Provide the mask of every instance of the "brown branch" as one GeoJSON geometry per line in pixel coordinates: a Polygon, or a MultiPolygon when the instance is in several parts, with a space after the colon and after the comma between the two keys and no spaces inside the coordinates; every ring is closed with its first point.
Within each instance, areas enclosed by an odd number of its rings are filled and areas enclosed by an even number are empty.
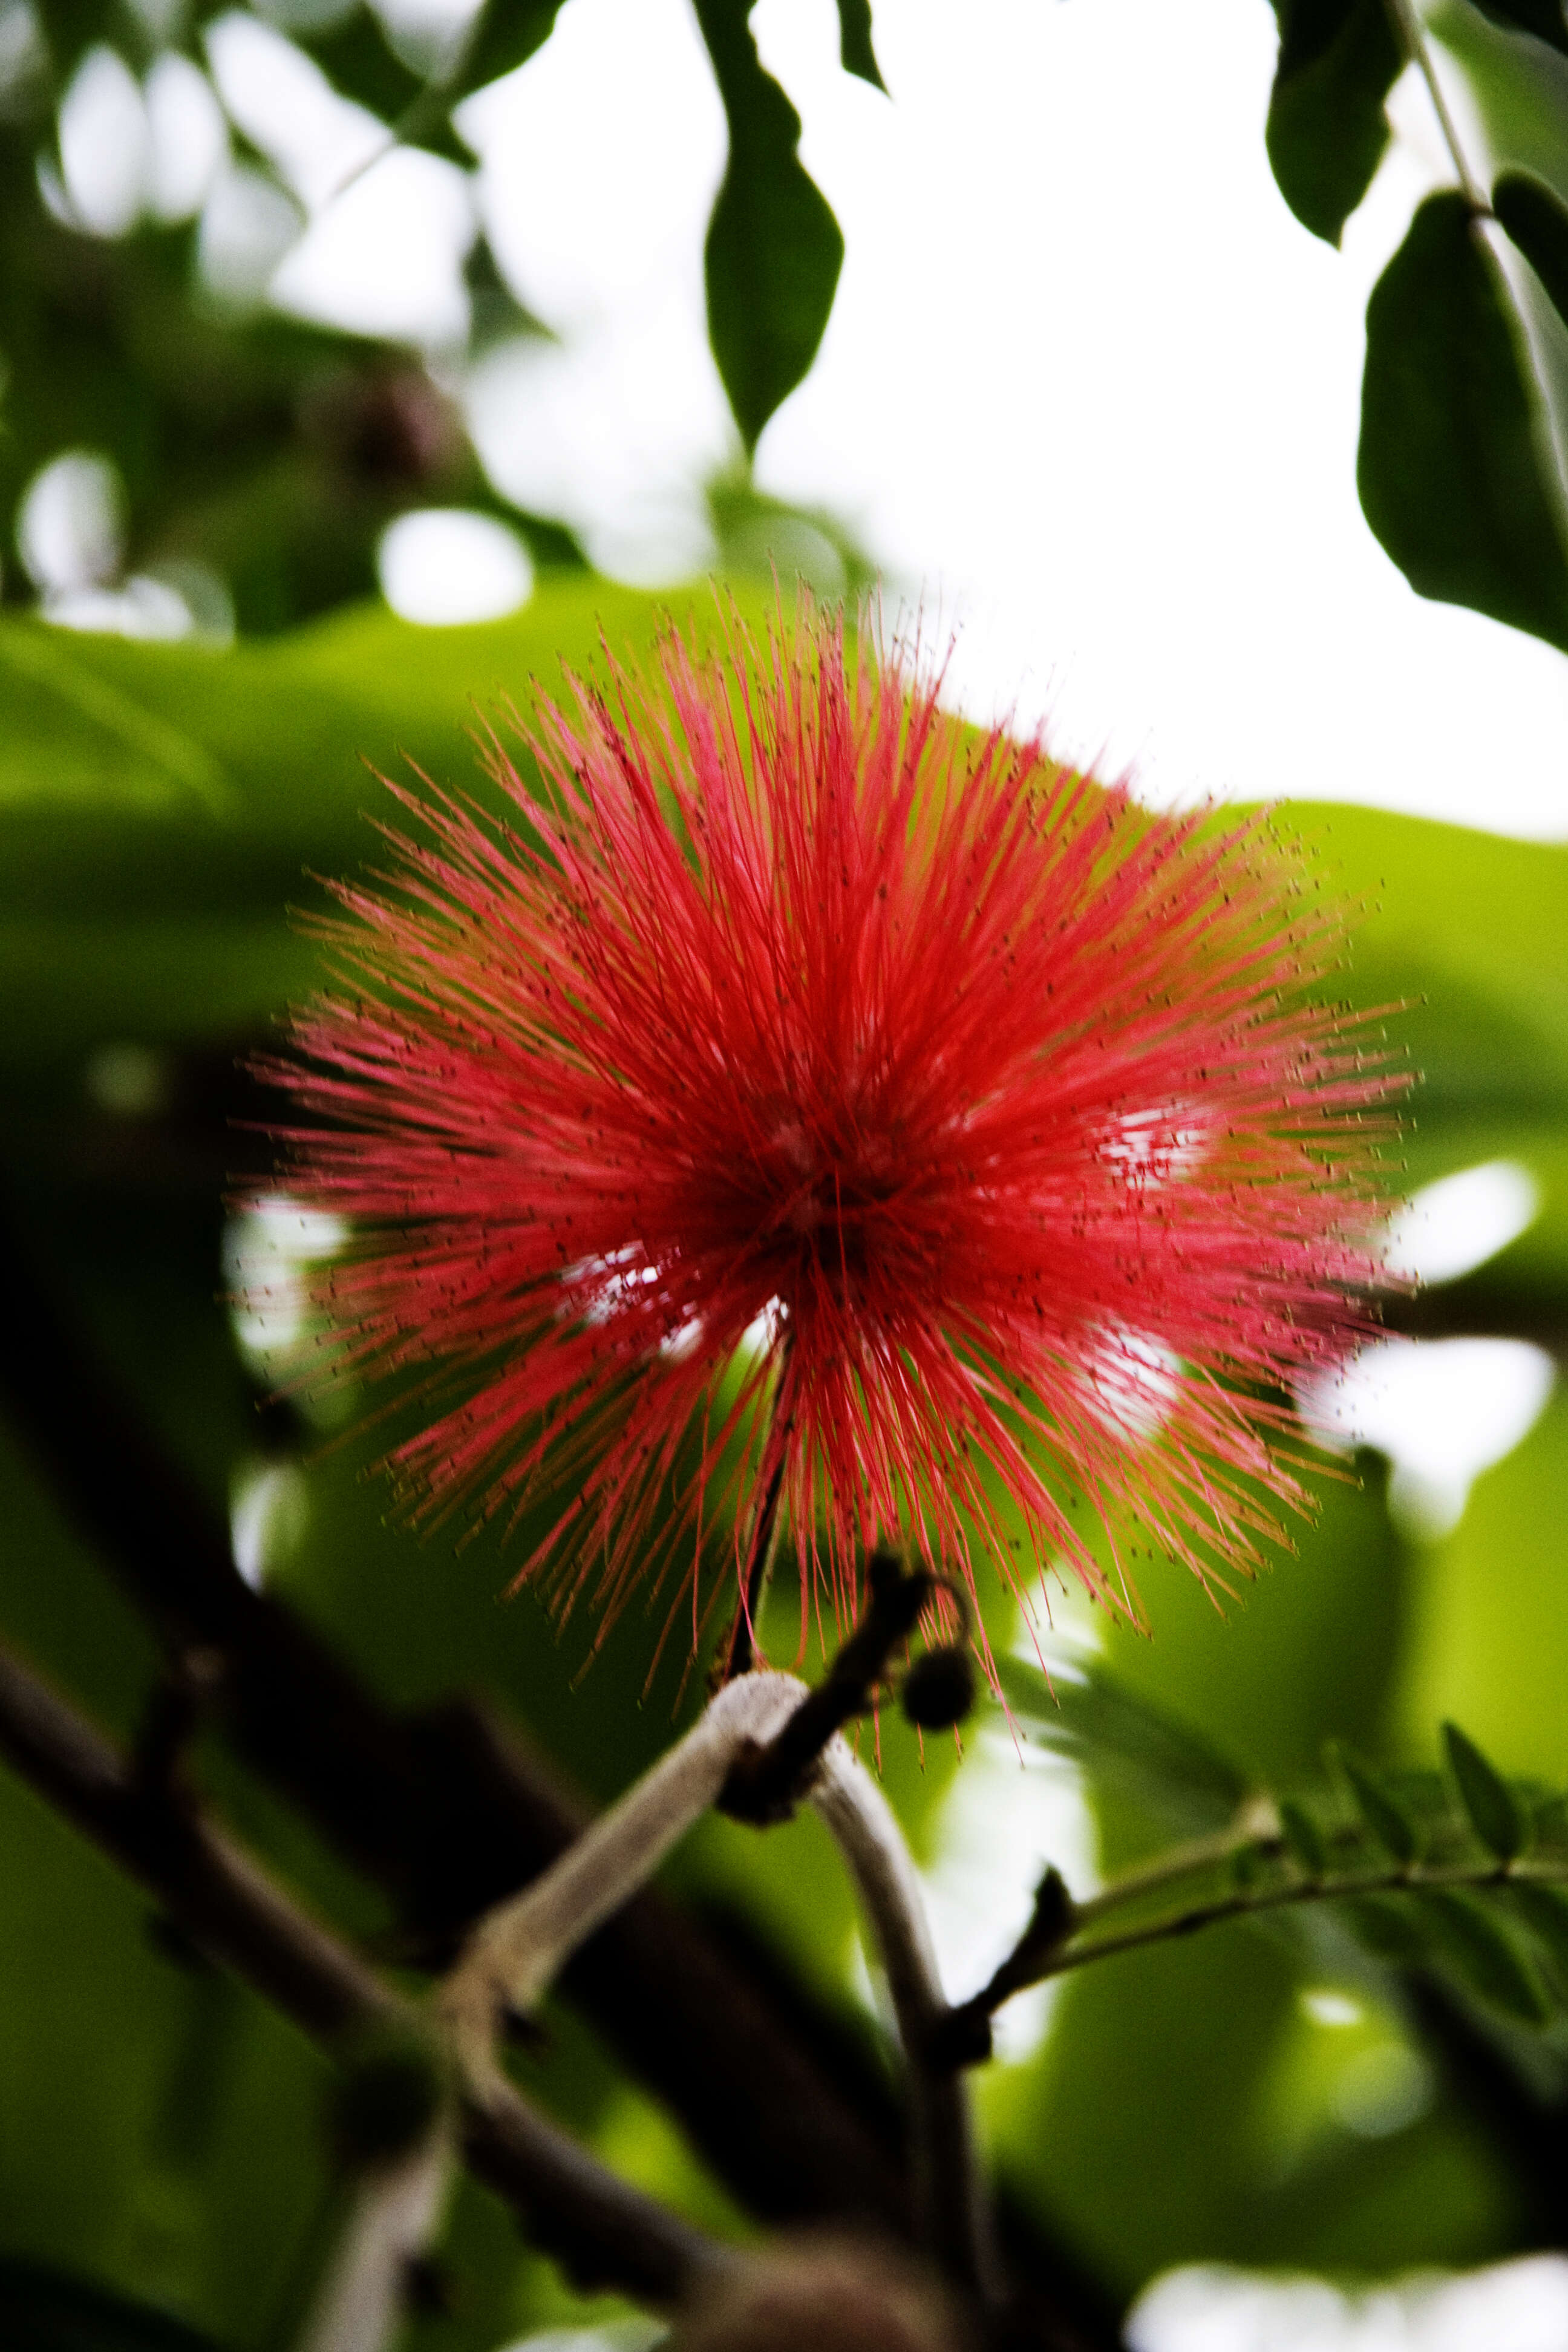
{"type": "Polygon", "coordinates": [[[895,1645],[912,1632],[937,1583],[925,1570],[906,1577],[892,1555],[878,1555],[870,1569],[870,1603],[862,1620],[837,1651],[822,1683],[814,1688],[778,1734],[764,1745],[752,1747],[732,1769],[720,1801],[720,1808],[735,1818],[761,1826],[787,1820],[804,1791],[812,1769],[835,1733],[870,1706],[895,1645]]]}
{"type": "MultiPolygon", "coordinates": [[[[89,1726],[13,1657],[0,1648],[0,1754],[42,1796],[146,1888],[196,1945],[222,1962],[320,2041],[331,2044],[357,2026],[417,2014],[390,1991],[350,1948],[298,1906],[247,1854],[168,1790],[143,1781],[89,1726]]],[[[670,2306],[727,2260],[721,2248],[605,2170],[572,2139],[510,2089],[483,2106],[466,2103],[460,2118],[465,2154],[476,2172],[514,2206],[530,2237],[586,2286],[616,2289],[644,2302],[670,2306]]]]}
{"type": "MultiPolygon", "coordinates": [[[[247,1586],[232,1562],[225,1524],[74,1328],[15,1234],[0,1235],[7,1312],[0,1320],[0,1403],[72,1524],[159,1631],[174,1655],[211,1649],[224,1664],[218,1700],[229,1740],[250,1766],[290,1799],[338,1852],[390,1893],[414,1947],[444,1960],[471,1921],[556,1859],[584,1819],[550,1773],[466,1698],[408,1718],[388,1710],[284,1601],[247,1586]]],[[[912,2202],[900,2122],[873,2069],[847,2070],[835,2029],[783,1990],[749,1949],[720,1943],[655,1893],[638,1896],[582,1948],[560,1988],[599,2031],[626,2069],[661,2102],[744,2208],[774,2227],[826,2221],[911,2236],[912,2202]]],[[[1113,2305],[1019,2207],[1008,2210],[1005,2236],[1030,2310],[1019,2343],[1109,2352],[1121,2342],[1113,2305]]]]}

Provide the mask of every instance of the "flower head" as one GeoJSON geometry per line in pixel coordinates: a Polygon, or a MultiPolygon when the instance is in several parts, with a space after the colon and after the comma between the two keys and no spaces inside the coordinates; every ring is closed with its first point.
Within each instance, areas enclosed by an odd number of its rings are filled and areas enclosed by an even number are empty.
{"type": "MultiPolygon", "coordinates": [[[[979,740],[913,680],[809,614],[760,654],[731,623],[726,656],[703,665],[670,633],[650,682],[620,673],[524,730],[525,763],[491,753],[506,813],[434,791],[399,793],[416,835],[389,834],[391,867],[367,885],[342,884],[328,936],[350,986],[296,1019],[296,1059],[273,1066],[311,1117],[290,1135],[293,1191],[353,1234],[324,1288],[342,1360],[362,1371],[417,1370],[426,1424],[390,1457],[425,1515],[451,1505],[543,1513],[524,1570],[614,1608],[642,1582],[689,1591],[695,1634],[744,1559],[766,1499],[780,1493],[804,1563],[850,1601],[863,1553],[900,1538],[972,1574],[978,1547],[1017,1574],[1056,1559],[1103,1591],[1109,1574],[1074,1515],[1075,1492],[1105,1519],[1133,1507],[1152,1537],[1206,1575],[1249,1562],[1279,1500],[1298,1501],[1286,1390],[1365,1329],[1356,1296],[1378,1278],[1376,1127],[1394,1084],[1339,1016],[1306,993],[1337,952],[1337,934],[1263,823],[1158,815],[999,731],[979,740]]],[[[1108,1582],[1135,1606],[1114,1549],[1108,1582]]]]}

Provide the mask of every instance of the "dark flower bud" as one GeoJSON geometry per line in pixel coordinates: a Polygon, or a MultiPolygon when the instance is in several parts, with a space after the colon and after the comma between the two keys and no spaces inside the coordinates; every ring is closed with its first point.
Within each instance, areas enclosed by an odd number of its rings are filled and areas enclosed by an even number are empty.
{"type": "Polygon", "coordinates": [[[976,1694],[973,1663],[967,1648],[942,1646],[931,1649],[912,1664],[902,1684],[901,1703],[906,1717],[913,1725],[929,1729],[947,1728],[963,1720],[973,1709],[976,1694]]]}

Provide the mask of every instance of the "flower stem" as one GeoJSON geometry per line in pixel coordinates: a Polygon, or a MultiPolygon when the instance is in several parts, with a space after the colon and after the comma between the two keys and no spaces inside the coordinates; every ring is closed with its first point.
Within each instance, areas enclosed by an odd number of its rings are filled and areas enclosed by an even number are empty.
{"type": "Polygon", "coordinates": [[[731,1627],[722,1679],[726,1684],[752,1671],[756,1660],[755,1629],[771,1574],[779,1538],[784,1470],[794,1423],[793,1404],[787,1410],[783,1402],[790,1382],[793,1357],[790,1335],[786,1332],[782,1345],[780,1371],[770,1407],[770,1420],[760,1475],[761,1500],[753,1521],[735,1618],[731,1627]]]}
{"type": "Polygon", "coordinates": [[[947,2011],[918,1877],[899,1824],[880,1790],[839,1736],[826,1747],[809,1801],[838,1843],[870,1922],[903,2042],[909,2086],[918,2241],[949,2273],[992,2302],[999,2290],[989,2211],[974,2155],[969,2104],[963,2073],[931,2060],[932,2032],[947,2011]]]}

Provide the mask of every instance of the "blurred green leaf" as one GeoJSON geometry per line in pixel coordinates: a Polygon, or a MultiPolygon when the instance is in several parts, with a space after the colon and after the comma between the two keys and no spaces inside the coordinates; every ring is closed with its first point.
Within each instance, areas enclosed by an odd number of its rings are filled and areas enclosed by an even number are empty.
{"type": "Polygon", "coordinates": [[[837,0],[840,34],[840,59],[843,69],[863,79],[885,92],[886,87],[874,53],[870,0],[837,0]]]}
{"type": "Polygon", "coordinates": [[[1468,0],[1431,0],[1422,12],[1429,33],[1461,68],[1484,131],[1486,153],[1493,174],[1511,168],[1529,172],[1555,188],[1568,188],[1568,58],[1553,47],[1546,49],[1492,21],[1468,0]]]}
{"type": "Polygon", "coordinates": [[[1536,1772],[1559,1786],[1568,1776],[1568,1714],[1563,1703],[1568,1682],[1568,1580],[1563,1573],[1563,1498],[1568,1493],[1568,1399],[1560,1387],[1534,1428],[1512,1454],[1478,1478],[1459,1525],[1426,1557],[1415,1639],[1405,1664],[1398,1714],[1407,1739],[1423,1742],[1434,1719],[1460,1719],[1509,1773],[1536,1772]]]}
{"type": "Polygon", "coordinates": [[[1331,1760],[1342,1776],[1371,1833],[1392,1860],[1404,1868],[1413,1865],[1420,1854],[1421,1842],[1415,1823],[1398,1801],[1372,1771],[1340,1743],[1331,1743],[1331,1760]]]}
{"type": "Polygon", "coordinates": [[[1266,143],[1276,180],[1293,214],[1314,234],[1338,246],[1345,221],[1365,195],[1389,138],[1384,103],[1405,62],[1384,0],[1275,0],[1281,40],[1267,122],[1266,143]]]}
{"type": "Polygon", "coordinates": [[[1047,1671],[1014,1656],[997,1661],[1004,1699],[1028,1739],[1079,1764],[1092,1784],[1123,1795],[1145,1813],[1183,1832],[1198,1834],[1226,1826],[1248,1791],[1245,1776],[1194,1730],[1151,1699],[1128,1687],[1096,1660],[1061,1660],[1053,1655],[1047,1671]]]}
{"type": "Polygon", "coordinates": [[[356,6],[319,30],[306,30],[306,45],[339,92],[392,126],[420,96],[425,87],[422,78],[403,62],[389,45],[380,19],[368,7],[356,6]]]}
{"type": "Polygon", "coordinates": [[[1284,2120],[1273,2115],[1272,2081],[1282,2053],[1299,2028],[1300,1958],[1288,1945],[1237,1927],[1217,1927],[1206,1935],[1106,1961],[1068,1979],[1040,2057],[987,2084],[986,2096],[1009,2189],[1050,2222],[1097,2273],[1130,2297],[1155,2273],[1176,2263],[1229,2262],[1303,2269],[1361,2267],[1377,2273],[1423,2262],[1484,2261],[1516,2242],[1506,2179],[1474,2136],[1438,2111],[1377,2142],[1339,2134],[1306,2165],[1292,2159],[1284,2120]]]}
{"type": "Polygon", "coordinates": [[[1538,395],[1506,284],[1462,194],[1447,191],[1426,198],[1369,301],[1357,484],[1367,520],[1382,543],[1420,594],[1467,605],[1568,650],[1568,564],[1538,395]]]}
{"type": "Polygon", "coordinates": [[[539,50],[553,30],[563,0],[485,0],[467,43],[459,68],[449,88],[454,100],[515,69],[539,50]]]}
{"type": "Polygon", "coordinates": [[[1548,185],[1528,173],[1511,172],[1500,175],[1493,191],[1493,208],[1501,226],[1537,274],[1559,314],[1568,323],[1568,208],[1548,185]]]}
{"type": "Polygon", "coordinates": [[[1306,1876],[1318,1879],[1323,1875],[1328,1861],[1328,1852],[1322,1832],[1313,1816],[1301,1802],[1286,1799],[1278,1806],[1281,1832],[1291,1855],[1306,1876]]]}
{"type": "Polygon", "coordinates": [[[215,2352],[214,2340],[146,2307],[132,2304],[86,2283],[33,2263],[0,2260],[0,2338],[8,2352],[215,2352]]]}
{"type": "Polygon", "coordinates": [[[724,387],[748,453],[776,408],[807,373],[827,324],[843,257],[843,239],[830,207],[798,160],[801,121],[780,85],[763,68],[747,19],[753,0],[695,0],[698,16],[729,122],[730,154],[710,225],[705,253],[710,340],[724,387]]]}
{"type": "Polygon", "coordinates": [[[1491,1853],[1503,1862],[1512,1861],[1523,1848],[1526,1822],[1511,1790],[1479,1748],[1451,1721],[1442,1727],[1448,1765],[1468,1816],[1477,1836],[1491,1853]]]}
{"type": "Polygon", "coordinates": [[[1201,1726],[1204,1741],[1222,1749],[1249,1788],[1292,1789],[1315,1783],[1326,1735],[1370,1747],[1376,1743],[1405,1625],[1406,1559],[1388,1523],[1381,1479],[1373,1465],[1363,1486],[1342,1475],[1321,1475],[1312,1481],[1315,1517],[1292,1526],[1294,1551],[1272,1550],[1268,1568],[1221,1611],[1187,1569],[1162,1555],[1137,1562],[1137,1575],[1152,1633],[1146,1638],[1113,1620],[1105,1623],[1104,1663],[1120,1685],[1188,1726],[1201,1726]]]}
{"type": "Polygon", "coordinates": [[[1560,1887],[1518,1879],[1511,1883],[1508,1891],[1510,1904],[1542,1948],[1556,1979],[1560,1992],[1568,1993],[1568,1895],[1560,1887]]]}
{"type": "Polygon", "coordinates": [[[1335,1907],[1355,1938],[1372,1956],[1396,1965],[1415,1964],[1429,1956],[1430,1940],[1422,1928],[1411,1903],[1382,1895],[1371,1895],[1343,1899],[1335,1907]]]}
{"type": "Polygon", "coordinates": [[[1417,1916],[1431,1928],[1437,1949],[1468,1990],[1502,2014],[1529,2025],[1546,2023],[1552,2011],[1539,1981],[1500,1922],[1493,1907],[1460,1893],[1436,1891],[1423,1894],[1416,1902],[1417,1916]]]}
{"type": "Polygon", "coordinates": [[[1494,23],[1509,30],[1529,33],[1568,55],[1568,28],[1561,0],[1473,0],[1479,12],[1494,23]]]}

